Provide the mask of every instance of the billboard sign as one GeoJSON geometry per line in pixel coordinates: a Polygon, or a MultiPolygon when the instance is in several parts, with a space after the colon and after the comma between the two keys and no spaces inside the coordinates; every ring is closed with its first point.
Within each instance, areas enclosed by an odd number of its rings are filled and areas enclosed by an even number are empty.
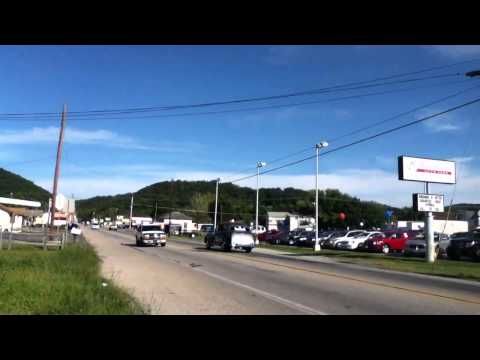
{"type": "Polygon", "coordinates": [[[421,212],[444,212],[444,195],[429,194],[415,193],[413,196],[413,207],[414,211],[421,212]]]}
{"type": "Polygon", "coordinates": [[[430,159],[426,158],[421,158],[405,156],[398,156],[398,172],[399,180],[414,181],[426,182],[433,183],[454,184],[456,183],[456,169],[454,161],[430,159]]]}

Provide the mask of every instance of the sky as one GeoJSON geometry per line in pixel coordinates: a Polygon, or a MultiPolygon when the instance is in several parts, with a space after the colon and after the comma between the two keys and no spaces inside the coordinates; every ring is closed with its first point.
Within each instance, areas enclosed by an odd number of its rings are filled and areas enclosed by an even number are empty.
{"type": "MultiPolygon", "coordinates": [[[[267,161],[265,170],[315,154],[312,146],[320,141],[328,141],[330,149],[480,97],[480,78],[466,78],[463,73],[480,68],[480,46],[216,46],[0,46],[0,166],[29,179],[51,192],[60,118],[17,120],[4,114],[61,112],[64,103],[68,106],[59,191],[78,199],[131,192],[156,182],[168,180],[212,180],[220,177],[224,182],[255,174],[257,161],[267,161]],[[375,87],[236,104],[119,115],[110,119],[100,116],[80,118],[68,112],[193,104],[286,94],[369,80],[467,61],[474,61],[443,69],[412,75],[401,79],[420,78],[446,74],[451,76],[375,87]],[[342,135],[463,91],[459,95],[389,121],[372,129],[338,139],[342,135]],[[270,162],[311,146],[311,150],[281,161],[270,162]]],[[[445,202],[480,202],[480,149],[475,145],[479,134],[478,119],[480,104],[475,104],[408,128],[320,157],[319,188],[335,188],[364,200],[372,200],[395,206],[411,206],[412,192],[423,192],[423,183],[398,181],[397,156],[404,155],[456,160],[457,164],[457,185],[431,185],[431,192],[446,194],[445,202]]],[[[313,159],[260,176],[261,187],[292,187],[312,190],[315,185],[315,164],[313,159]]],[[[256,187],[256,178],[236,182],[240,186],[256,187]]]]}

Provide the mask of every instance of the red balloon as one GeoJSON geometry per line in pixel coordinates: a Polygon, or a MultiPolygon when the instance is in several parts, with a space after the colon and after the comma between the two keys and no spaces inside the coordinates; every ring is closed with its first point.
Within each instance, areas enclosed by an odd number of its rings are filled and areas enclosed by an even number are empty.
{"type": "Polygon", "coordinates": [[[339,212],[339,218],[342,222],[343,221],[346,219],[346,213],[345,215],[342,211],[340,214],[339,212]]]}

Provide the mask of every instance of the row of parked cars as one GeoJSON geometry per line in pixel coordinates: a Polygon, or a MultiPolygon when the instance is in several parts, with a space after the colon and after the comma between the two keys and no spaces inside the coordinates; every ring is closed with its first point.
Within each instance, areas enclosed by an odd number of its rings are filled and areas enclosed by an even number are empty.
{"type": "MultiPolygon", "coordinates": [[[[378,252],[386,254],[394,252],[399,252],[406,256],[425,256],[426,250],[426,240],[423,230],[414,231],[406,229],[397,229],[395,230],[374,231],[358,230],[332,230],[319,232],[319,243],[322,248],[330,249],[378,252]]],[[[471,232],[458,233],[450,235],[434,233],[437,256],[447,256],[451,259],[457,260],[465,256],[480,261],[480,230],[475,230],[471,232]]],[[[296,230],[289,232],[273,230],[265,233],[262,240],[274,244],[281,244],[293,246],[313,247],[315,243],[315,231],[296,230]]]]}

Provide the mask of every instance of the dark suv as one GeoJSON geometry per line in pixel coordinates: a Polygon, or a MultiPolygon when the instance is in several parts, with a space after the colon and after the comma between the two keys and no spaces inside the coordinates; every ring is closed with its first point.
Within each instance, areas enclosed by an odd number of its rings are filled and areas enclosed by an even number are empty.
{"type": "Polygon", "coordinates": [[[470,232],[462,234],[464,236],[459,236],[452,239],[447,249],[447,254],[449,258],[455,260],[459,260],[462,256],[469,257],[476,261],[480,261],[480,232],[470,232]]]}

